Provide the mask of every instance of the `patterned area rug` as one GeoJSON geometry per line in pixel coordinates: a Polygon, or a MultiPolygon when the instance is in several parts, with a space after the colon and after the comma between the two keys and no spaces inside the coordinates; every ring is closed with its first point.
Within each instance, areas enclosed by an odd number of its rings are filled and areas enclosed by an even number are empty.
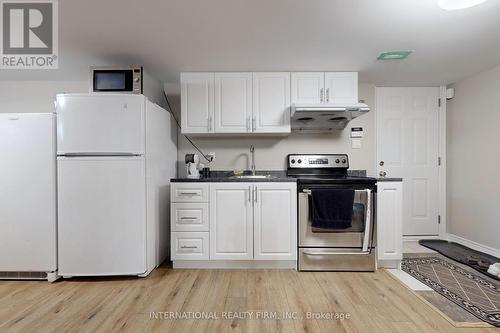
{"type": "Polygon", "coordinates": [[[500,283],[491,282],[475,274],[469,272],[447,261],[434,257],[426,257],[424,258],[405,258],[402,262],[402,270],[414,277],[448,299],[485,322],[500,328],[500,283]]]}

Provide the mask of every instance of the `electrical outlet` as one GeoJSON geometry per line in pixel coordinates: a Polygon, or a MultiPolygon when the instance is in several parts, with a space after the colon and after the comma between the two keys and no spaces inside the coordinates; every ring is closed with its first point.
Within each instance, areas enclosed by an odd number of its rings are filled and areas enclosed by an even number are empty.
{"type": "Polygon", "coordinates": [[[205,156],[208,156],[206,157],[212,161],[216,160],[215,159],[215,152],[210,152],[205,156]]]}

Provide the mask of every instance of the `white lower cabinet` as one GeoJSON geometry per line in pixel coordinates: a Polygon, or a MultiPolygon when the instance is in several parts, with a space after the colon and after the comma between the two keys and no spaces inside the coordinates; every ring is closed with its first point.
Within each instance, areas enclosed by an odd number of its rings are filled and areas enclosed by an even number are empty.
{"type": "Polygon", "coordinates": [[[266,183],[256,185],[254,204],[254,259],[261,260],[296,260],[296,254],[297,250],[296,243],[297,238],[296,207],[296,188],[295,184],[281,183],[266,183]]]}
{"type": "Polygon", "coordinates": [[[209,214],[208,203],[171,203],[171,231],[209,231],[209,214]]]}
{"type": "Polygon", "coordinates": [[[229,183],[218,183],[210,184],[210,259],[214,260],[223,259],[249,260],[253,258],[253,220],[252,185],[247,185],[244,183],[229,183]]]}
{"type": "Polygon", "coordinates": [[[287,262],[296,260],[297,238],[296,184],[271,182],[261,183],[226,182],[222,183],[172,183],[171,191],[173,200],[171,204],[172,240],[172,261],[197,260],[231,261],[238,260],[270,260],[287,262]],[[208,194],[198,195],[195,200],[202,200],[206,202],[185,202],[185,197],[177,194],[191,191],[202,188],[206,189],[208,194]]]}
{"type": "Polygon", "coordinates": [[[209,232],[173,232],[171,241],[172,243],[172,260],[209,260],[209,232]]]}
{"type": "Polygon", "coordinates": [[[391,261],[397,264],[402,259],[403,253],[402,217],[402,182],[377,182],[377,257],[379,261],[391,261]]]}

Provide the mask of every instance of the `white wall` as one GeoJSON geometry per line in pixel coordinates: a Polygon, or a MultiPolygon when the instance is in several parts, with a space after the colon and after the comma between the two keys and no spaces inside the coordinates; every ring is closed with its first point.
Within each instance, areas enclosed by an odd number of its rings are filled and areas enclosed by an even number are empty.
{"type": "Polygon", "coordinates": [[[447,201],[448,217],[447,224],[448,232],[467,239],[500,250],[500,152],[498,135],[499,131],[500,119],[499,97],[500,93],[500,66],[491,70],[460,81],[453,85],[456,92],[455,98],[447,103],[447,201]]]}
{"type": "Polygon", "coordinates": [[[46,113],[54,111],[54,107],[55,95],[59,93],[69,93],[88,92],[88,81],[0,81],[0,113],[46,113]]]}
{"type": "MultiPolygon", "coordinates": [[[[257,169],[272,170],[282,170],[286,169],[285,158],[288,153],[349,153],[351,169],[364,169],[374,173],[374,100],[375,86],[370,84],[359,84],[359,98],[364,100],[371,107],[372,111],[350,122],[345,130],[322,134],[307,134],[293,133],[286,137],[258,137],[254,136],[209,138],[191,137],[196,144],[206,153],[212,151],[216,153],[216,160],[209,166],[214,170],[250,169],[249,155],[249,148],[252,143],[255,147],[256,165],[257,169]],[[350,128],[359,126],[364,128],[364,136],[362,149],[351,149],[350,128]]],[[[183,162],[185,153],[197,153],[185,138],[179,133],[178,159],[183,162]]],[[[171,100],[175,101],[175,113],[179,114],[179,101],[172,96],[171,100]]],[[[181,177],[185,173],[185,168],[181,161],[179,167],[181,177]]]]}

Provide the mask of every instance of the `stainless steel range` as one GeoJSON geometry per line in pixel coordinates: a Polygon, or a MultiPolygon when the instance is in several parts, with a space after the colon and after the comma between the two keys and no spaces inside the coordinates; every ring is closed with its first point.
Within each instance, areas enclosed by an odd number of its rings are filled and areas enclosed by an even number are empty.
{"type": "Polygon", "coordinates": [[[376,263],[374,232],[376,225],[375,216],[376,178],[351,176],[347,173],[349,166],[348,156],[344,154],[327,154],[323,155],[301,154],[289,154],[288,159],[287,175],[297,178],[298,200],[298,270],[303,271],[375,271],[376,263]]]}

